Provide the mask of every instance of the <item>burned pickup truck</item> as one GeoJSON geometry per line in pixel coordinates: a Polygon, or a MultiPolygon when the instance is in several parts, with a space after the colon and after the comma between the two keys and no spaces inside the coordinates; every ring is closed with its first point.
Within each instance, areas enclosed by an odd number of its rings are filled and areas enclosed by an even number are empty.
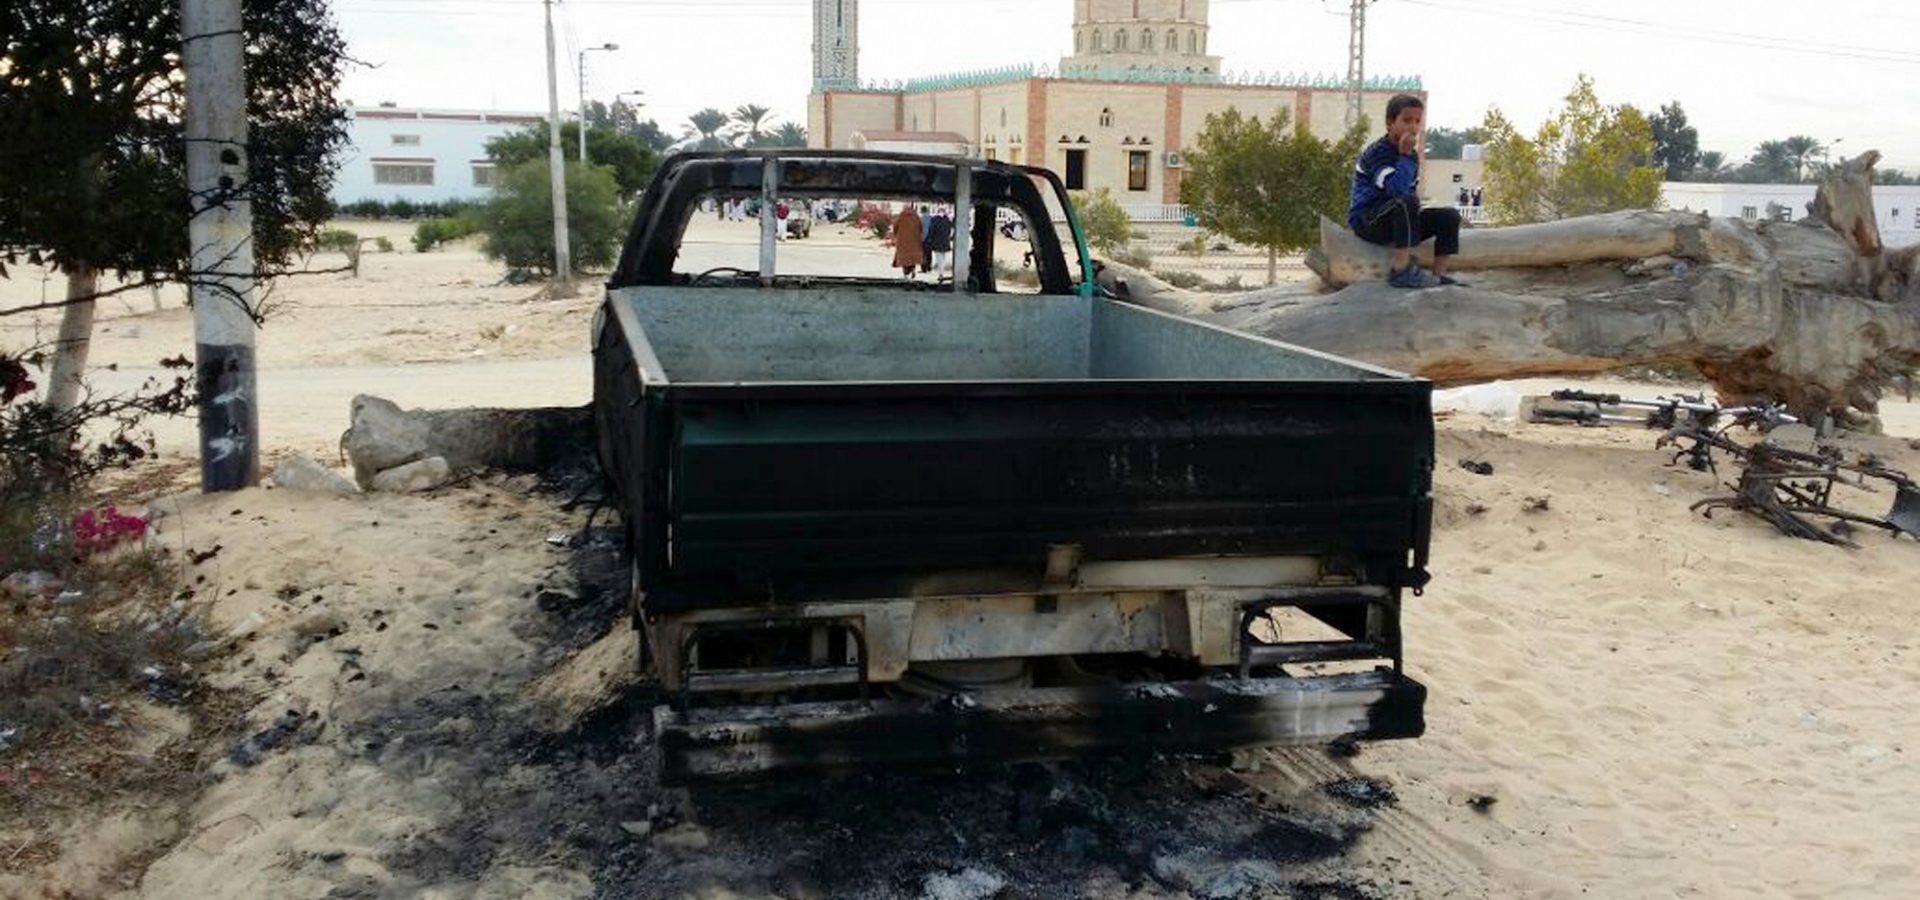
{"type": "Polygon", "coordinates": [[[1053,173],[994,162],[865,153],[772,151],[675,155],[651,181],[593,327],[598,453],[624,512],[642,668],[664,698],[654,717],[663,778],[685,780],[867,764],[1048,759],[1108,750],[1209,751],[1264,745],[1418,736],[1426,689],[1403,674],[1401,602],[1426,584],[1434,443],[1427,381],[1129,305],[1102,295],[1067,193],[1053,173]],[[823,219],[812,241],[782,244],[774,217],[739,224],[704,212],[743,198],[807,205],[823,219]],[[953,277],[902,273],[920,217],[951,217],[953,277]]]}

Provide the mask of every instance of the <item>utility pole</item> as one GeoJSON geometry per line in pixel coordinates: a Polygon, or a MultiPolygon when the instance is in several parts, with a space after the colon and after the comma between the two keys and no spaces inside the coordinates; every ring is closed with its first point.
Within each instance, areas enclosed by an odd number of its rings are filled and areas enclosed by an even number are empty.
{"type": "Polygon", "coordinates": [[[553,0],[542,0],[545,11],[545,34],[549,99],[549,157],[554,229],[554,245],[555,259],[552,292],[556,297],[571,290],[570,244],[568,230],[568,218],[565,188],[565,167],[562,149],[560,112],[558,93],[555,41],[552,12],[553,0]]]}
{"type": "Polygon", "coordinates": [[[1351,0],[1347,109],[1345,119],[1346,126],[1351,128],[1363,115],[1363,91],[1365,83],[1365,32],[1367,7],[1374,0],[1351,0]]]}
{"type": "Polygon", "coordinates": [[[587,91],[586,53],[598,51],[615,51],[619,49],[619,45],[615,43],[606,43],[599,47],[585,48],[579,51],[577,71],[579,94],[579,159],[583,164],[588,161],[587,156],[588,104],[587,91]]]}
{"type": "Polygon", "coordinates": [[[247,194],[249,165],[242,0],[182,0],[187,185],[190,214],[190,296],[194,315],[202,488],[207,493],[251,488],[259,479],[259,450],[253,298],[255,293],[251,206],[247,194]]]}

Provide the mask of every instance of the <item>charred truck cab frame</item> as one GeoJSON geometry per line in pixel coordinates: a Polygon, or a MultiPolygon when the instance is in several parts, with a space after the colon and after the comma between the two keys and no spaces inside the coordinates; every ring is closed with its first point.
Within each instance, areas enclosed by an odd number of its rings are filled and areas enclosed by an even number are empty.
{"type": "Polygon", "coordinates": [[[1420,735],[1425,689],[1403,673],[1400,603],[1427,583],[1433,434],[1427,381],[1097,297],[1088,253],[1062,184],[1051,172],[984,161],[858,153],[774,151],[675,155],[647,190],[594,330],[599,455],[624,509],[643,668],[668,698],[654,719],[664,778],[680,780],[879,763],[1033,760],[1124,748],[1185,751],[1420,735]],[[933,201],[957,209],[954,285],[780,275],[773,232],[764,231],[759,271],[674,272],[682,235],[697,204],[710,198],[933,201]],[[1040,295],[1000,295],[994,259],[1006,215],[1025,220],[1040,295]]]}

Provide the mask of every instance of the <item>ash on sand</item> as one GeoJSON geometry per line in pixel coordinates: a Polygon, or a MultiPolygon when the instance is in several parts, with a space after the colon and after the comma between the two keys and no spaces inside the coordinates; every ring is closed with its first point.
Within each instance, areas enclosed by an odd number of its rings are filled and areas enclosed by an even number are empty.
{"type": "MultiPolygon", "coordinates": [[[[584,859],[600,898],[680,897],[718,885],[747,896],[863,898],[1059,897],[1145,891],[1151,896],[1354,898],[1376,896],[1371,885],[1301,871],[1312,863],[1338,863],[1371,825],[1371,813],[1328,807],[1323,815],[1280,808],[1219,765],[1192,758],[1109,757],[1061,764],[987,767],[963,772],[883,770],[669,790],[656,789],[649,735],[652,697],[632,691],[560,733],[499,738],[515,764],[548,771],[521,790],[502,777],[477,786],[472,802],[481,809],[451,853],[421,856],[469,861],[513,843],[534,847],[558,834],[584,859]]],[[[618,614],[621,569],[602,544],[577,553],[584,601],[567,612],[618,614]]],[[[565,627],[576,636],[591,627],[565,627]]]]}
{"type": "MultiPolygon", "coordinates": [[[[911,898],[1037,898],[1146,892],[1145,896],[1365,898],[1383,895],[1383,889],[1302,867],[1340,860],[1371,824],[1371,816],[1349,809],[1309,815],[1277,808],[1220,766],[1192,759],[1107,758],[1064,764],[995,767],[960,773],[874,771],[689,789],[657,789],[649,733],[653,697],[631,690],[558,732],[542,731],[492,699],[454,687],[421,699],[413,708],[366,726],[358,737],[381,768],[406,767],[457,757],[461,776],[444,779],[464,810],[457,824],[399,847],[384,863],[426,883],[480,879],[501,861],[536,858],[571,866],[589,875],[597,898],[693,897],[716,887],[750,897],[911,898]],[[436,726],[456,718],[476,725],[452,734],[436,726]]],[[[580,600],[553,609],[553,635],[574,644],[625,625],[618,543],[601,535],[575,551],[580,600]]]]}

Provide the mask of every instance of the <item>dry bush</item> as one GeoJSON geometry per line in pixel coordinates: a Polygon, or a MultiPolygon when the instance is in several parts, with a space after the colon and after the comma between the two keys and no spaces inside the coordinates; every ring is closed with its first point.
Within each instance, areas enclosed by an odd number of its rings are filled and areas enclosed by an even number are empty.
{"type": "Polygon", "coordinates": [[[187,592],[173,593],[179,569],[166,551],[130,546],[92,556],[73,568],[60,590],[34,596],[13,593],[0,608],[0,736],[0,755],[8,744],[23,745],[50,739],[58,732],[111,721],[126,698],[137,695],[165,705],[181,705],[192,698],[198,685],[192,662],[208,654],[204,613],[187,592]]]}

